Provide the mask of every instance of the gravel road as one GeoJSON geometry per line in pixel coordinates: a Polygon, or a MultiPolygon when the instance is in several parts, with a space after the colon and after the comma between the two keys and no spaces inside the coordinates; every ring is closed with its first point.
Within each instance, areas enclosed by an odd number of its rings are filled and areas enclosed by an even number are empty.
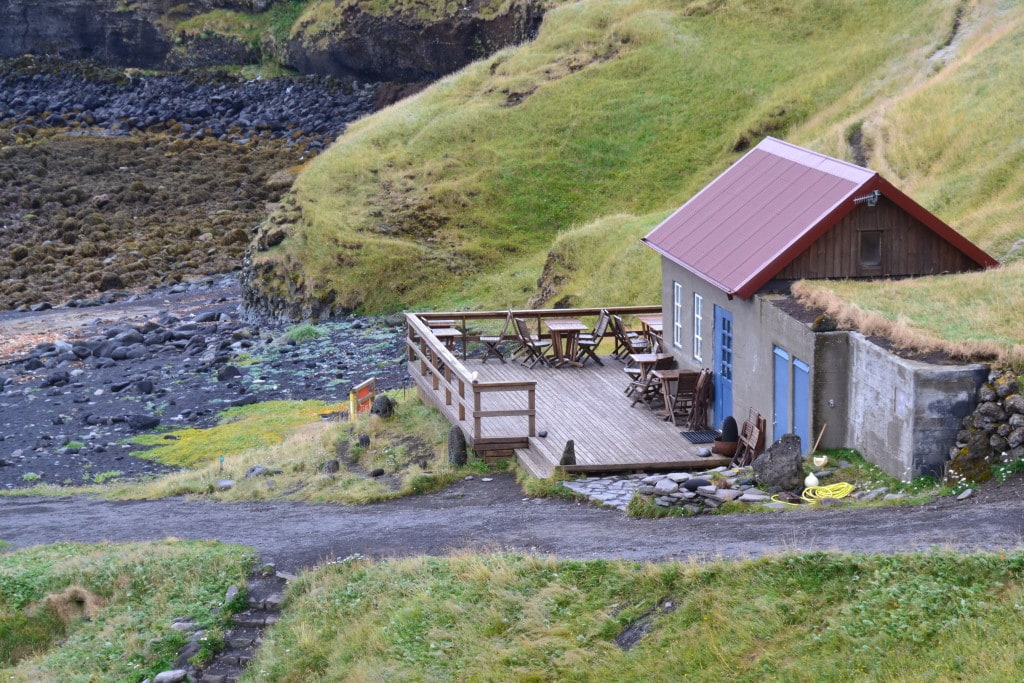
{"type": "Polygon", "coordinates": [[[827,550],[880,553],[947,548],[963,551],[1024,548],[1024,510],[1017,495],[981,495],[962,504],[948,498],[922,506],[850,510],[816,510],[655,520],[634,520],[619,512],[553,499],[526,499],[510,475],[497,475],[489,483],[475,478],[434,494],[360,507],[279,502],[231,504],[173,499],[133,502],[112,502],[81,497],[0,497],[0,539],[19,547],[63,541],[95,542],[157,540],[172,536],[185,539],[216,539],[253,546],[265,560],[291,572],[356,553],[374,557],[396,557],[459,551],[510,551],[578,559],[613,558],[642,561],[757,557],[785,552],[827,550]]]}

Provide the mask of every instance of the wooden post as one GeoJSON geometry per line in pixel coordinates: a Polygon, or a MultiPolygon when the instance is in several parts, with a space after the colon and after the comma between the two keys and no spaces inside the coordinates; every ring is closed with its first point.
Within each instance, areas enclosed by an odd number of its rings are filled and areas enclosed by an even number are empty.
{"type": "Polygon", "coordinates": [[[474,398],[474,443],[481,438],[481,418],[479,415],[481,408],[481,393],[475,385],[473,390],[474,398]]]}
{"type": "Polygon", "coordinates": [[[536,436],[536,418],[535,414],[536,408],[535,387],[531,387],[528,391],[528,409],[530,412],[528,416],[528,436],[532,437],[536,436]]]}
{"type": "Polygon", "coordinates": [[[458,407],[459,421],[465,421],[465,385],[464,380],[460,377],[458,382],[459,390],[459,398],[458,407]]]}

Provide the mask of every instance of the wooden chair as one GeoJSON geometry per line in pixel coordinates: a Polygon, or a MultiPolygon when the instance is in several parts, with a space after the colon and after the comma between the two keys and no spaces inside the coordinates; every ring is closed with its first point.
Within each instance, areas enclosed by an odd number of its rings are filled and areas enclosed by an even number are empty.
{"type": "Polygon", "coordinates": [[[493,356],[499,359],[502,363],[506,362],[500,346],[504,340],[513,317],[510,310],[498,335],[480,335],[480,342],[485,346],[482,362],[485,363],[489,357],[493,356]]]}
{"type": "Polygon", "coordinates": [[[766,432],[766,420],[755,409],[749,408],[748,417],[744,422],[740,430],[740,435],[737,449],[732,462],[732,466],[741,467],[749,465],[760,455],[764,448],[764,443],[766,432]]]}
{"type": "Polygon", "coordinates": [[[680,372],[678,376],[672,404],[666,407],[666,421],[672,421],[676,425],[685,424],[689,419],[694,409],[696,397],[697,384],[701,375],[705,370],[698,372],[680,372]]]}
{"type": "Polygon", "coordinates": [[[611,329],[617,343],[612,354],[617,360],[622,360],[631,354],[651,352],[651,344],[649,340],[637,332],[628,330],[623,323],[621,316],[611,314],[610,319],[611,329]]]}
{"type": "Polygon", "coordinates": [[[654,375],[654,371],[674,368],[676,363],[673,357],[669,356],[654,362],[646,374],[641,374],[634,378],[627,389],[627,395],[633,395],[631,407],[642,401],[649,404],[654,397],[660,394],[661,387],[660,382],[654,375]]]}
{"type": "Polygon", "coordinates": [[[713,392],[712,371],[704,367],[698,377],[694,392],[693,405],[689,417],[688,430],[697,431],[708,429],[708,418],[713,392]]]}
{"type": "Polygon", "coordinates": [[[610,321],[610,317],[606,310],[602,309],[599,314],[592,332],[581,334],[577,340],[578,348],[577,360],[581,365],[585,365],[587,358],[591,358],[599,365],[604,365],[597,354],[597,349],[606,335],[610,321]]]}
{"type": "Polygon", "coordinates": [[[518,318],[514,318],[517,333],[520,346],[515,353],[524,355],[521,362],[532,369],[537,363],[548,365],[547,354],[551,346],[551,341],[540,339],[531,332],[525,320],[518,318]]]}

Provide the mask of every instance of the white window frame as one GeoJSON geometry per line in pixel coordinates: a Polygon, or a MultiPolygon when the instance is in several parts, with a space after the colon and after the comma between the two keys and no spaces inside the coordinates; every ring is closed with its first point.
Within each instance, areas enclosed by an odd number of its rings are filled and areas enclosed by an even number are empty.
{"type": "Polygon", "coordinates": [[[703,349],[703,335],[702,331],[703,315],[702,316],[703,301],[702,296],[698,293],[694,291],[693,300],[693,358],[698,361],[702,361],[703,349]]]}
{"type": "Polygon", "coordinates": [[[677,282],[673,282],[673,344],[675,348],[682,348],[683,332],[683,289],[681,284],[677,282]]]}

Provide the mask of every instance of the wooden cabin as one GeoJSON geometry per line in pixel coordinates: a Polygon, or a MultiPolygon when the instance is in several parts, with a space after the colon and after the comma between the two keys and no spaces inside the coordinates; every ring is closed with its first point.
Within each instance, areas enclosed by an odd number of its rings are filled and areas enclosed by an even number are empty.
{"type": "Polygon", "coordinates": [[[998,265],[994,259],[873,171],[769,137],[756,146],[644,237],[642,241],[662,256],[662,297],[666,345],[682,367],[711,367],[715,374],[714,424],[731,414],[741,421],[750,407],[770,417],[769,441],[789,432],[798,433],[806,449],[820,433],[823,447],[854,447],[895,476],[908,477],[935,471],[943,462],[974,391],[988,370],[983,366],[927,368],[891,356],[855,333],[820,333],[786,313],[779,304],[792,282],[802,279],[897,278],[977,270],[998,265]]]}

